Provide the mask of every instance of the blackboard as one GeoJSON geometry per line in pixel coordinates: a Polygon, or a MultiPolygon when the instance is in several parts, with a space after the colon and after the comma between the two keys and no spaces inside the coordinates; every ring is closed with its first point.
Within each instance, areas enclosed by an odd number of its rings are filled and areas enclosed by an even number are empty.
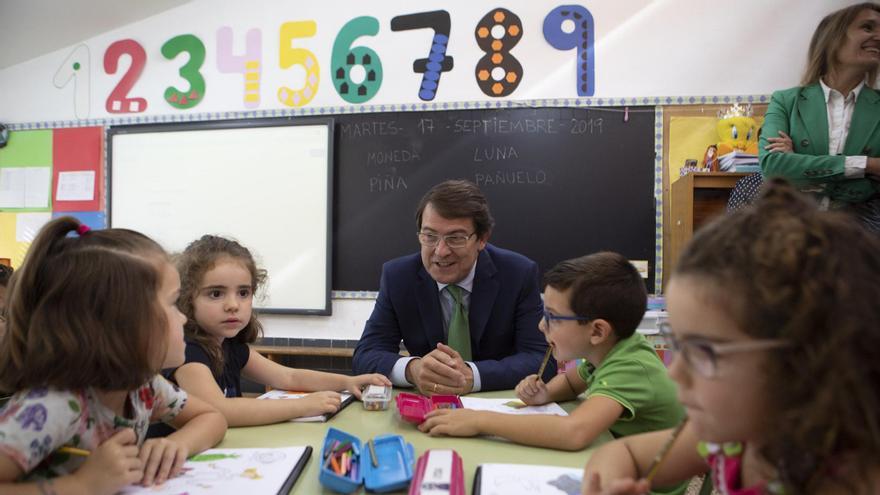
{"type": "Polygon", "coordinates": [[[647,287],[654,287],[655,239],[654,107],[604,108],[517,108],[337,115],[335,128],[336,159],[333,260],[333,289],[349,291],[378,290],[382,262],[419,250],[414,212],[422,195],[435,184],[454,177],[474,181],[487,196],[496,225],[489,242],[524,254],[537,262],[542,272],[561,260],[601,250],[616,250],[631,259],[649,261],[647,287]]]}

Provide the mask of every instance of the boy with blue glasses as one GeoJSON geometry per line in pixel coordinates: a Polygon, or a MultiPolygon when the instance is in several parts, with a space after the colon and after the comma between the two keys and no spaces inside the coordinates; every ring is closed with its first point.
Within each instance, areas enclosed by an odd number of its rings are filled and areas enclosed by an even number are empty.
{"type": "Polygon", "coordinates": [[[510,415],[464,409],[432,411],[419,429],[434,435],[469,436],[482,434],[499,436],[523,444],[563,450],[582,450],[606,429],[616,437],[673,427],[682,419],[684,412],[676,397],[676,389],[663,364],[645,337],[635,332],[648,305],[645,285],[636,268],[623,256],[610,252],[601,252],[559,263],[544,275],[544,312],[539,327],[558,361],[584,359],[583,364],[554,377],[546,384],[534,374],[526,377],[516,387],[517,396],[529,406],[571,400],[586,392],[586,400],[568,416],[534,415],[510,415]]]}

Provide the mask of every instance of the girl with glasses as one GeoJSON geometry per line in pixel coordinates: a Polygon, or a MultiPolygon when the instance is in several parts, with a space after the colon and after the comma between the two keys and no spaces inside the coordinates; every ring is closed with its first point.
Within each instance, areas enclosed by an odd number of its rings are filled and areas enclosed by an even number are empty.
{"type": "Polygon", "coordinates": [[[629,437],[605,445],[593,455],[586,467],[583,494],[637,494],[710,471],[716,488],[724,494],[876,493],[880,483],[880,296],[880,242],[842,213],[819,212],[814,203],[777,178],[753,206],[721,218],[697,234],[681,257],[667,289],[669,320],[660,326],[677,352],[668,372],[678,385],[678,395],[687,412],[688,421],[657,470],[654,458],[671,436],[670,430],[629,437]]]}

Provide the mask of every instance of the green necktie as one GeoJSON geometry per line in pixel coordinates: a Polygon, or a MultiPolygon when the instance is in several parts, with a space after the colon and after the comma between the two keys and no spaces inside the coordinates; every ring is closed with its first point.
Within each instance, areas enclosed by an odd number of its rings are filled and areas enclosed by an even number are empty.
{"type": "Polygon", "coordinates": [[[462,303],[462,295],[463,289],[455,285],[447,285],[446,289],[452,297],[454,301],[453,311],[450,320],[448,330],[448,345],[457,351],[461,356],[464,361],[472,361],[470,335],[467,310],[462,303]]]}

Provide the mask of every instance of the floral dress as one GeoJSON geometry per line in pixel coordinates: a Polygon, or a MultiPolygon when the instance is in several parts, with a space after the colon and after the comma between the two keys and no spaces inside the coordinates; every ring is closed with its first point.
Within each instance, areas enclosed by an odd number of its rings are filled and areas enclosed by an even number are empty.
{"type": "Polygon", "coordinates": [[[706,460],[710,466],[713,484],[716,490],[723,495],[785,495],[781,483],[775,481],[769,482],[763,482],[751,487],[742,487],[742,457],[744,450],[743,443],[735,442],[720,444],[701,442],[698,445],[698,451],[706,460]]]}
{"type": "Polygon", "coordinates": [[[120,430],[130,427],[136,433],[138,445],[142,445],[150,422],[170,422],[183,408],[187,399],[187,394],[158,375],[127,395],[126,410],[132,417],[120,417],[101,403],[94,389],[64,390],[42,388],[25,390],[15,394],[0,412],[0,453],[12,459],[26,473],[23,480],[50,478],[73,473],[85,462],[85,457],[57,452],[60,447],[67,446],[91,451],[120,430]]]}

